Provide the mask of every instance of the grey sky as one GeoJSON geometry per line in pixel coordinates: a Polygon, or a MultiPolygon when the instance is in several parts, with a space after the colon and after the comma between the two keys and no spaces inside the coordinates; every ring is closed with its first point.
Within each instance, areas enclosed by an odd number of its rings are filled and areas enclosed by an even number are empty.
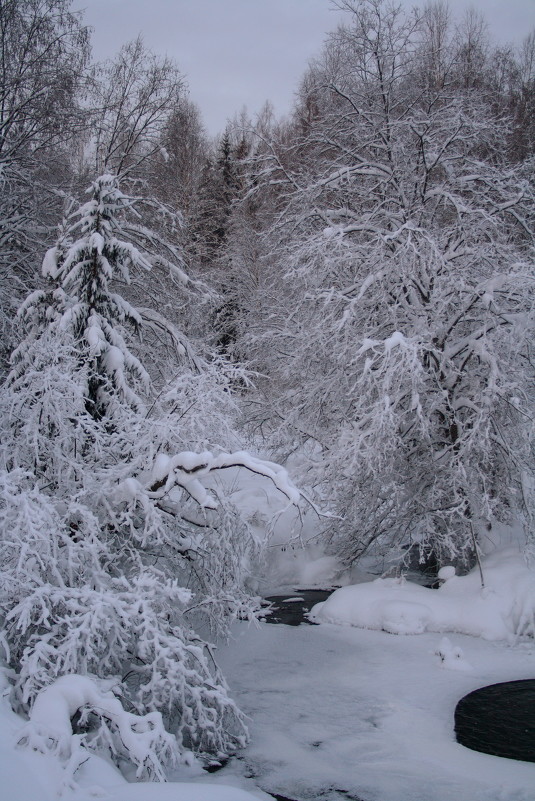
{"type": "MultiPolygon", "coordinates": [[[[278,116],[289,111],[296,88],[310,58],[319,53],[325,36],[345,15],[335,9],[329,0],[84,0],[75,6],[85,9],[85,21],[94,28],[93,45],[95,59],[112,58],[121,45],[142,33],[146,45],[153,51],[173,57],[187,80],[192,100],[200,107],[207,131],[212,134],[220,133],[228,119],[245,106],[252,115],[260,110],[266,100],[271,101],[278,116]]],[[[535,0],[450,0],[449,4],[455,16],[459,18],[470,5],[482,12],[488,21],[493,39],[501,43],[521,41],[535,25],[535,0]]],[[[401,0],[408,7],[419,4],[413,0],[401,0]]]]}

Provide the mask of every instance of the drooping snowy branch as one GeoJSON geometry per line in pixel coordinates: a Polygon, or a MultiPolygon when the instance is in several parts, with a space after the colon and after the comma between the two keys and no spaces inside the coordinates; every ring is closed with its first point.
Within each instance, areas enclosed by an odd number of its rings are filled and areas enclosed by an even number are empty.
{"type": "Polygon", "coordinates": [[[66,760],[70,757],[73,748],[80,748],[79,737],[74,737],[71,720],[77,712],[81,713],[81,719],[86,721],[89,715],[98,718],[100,728],[105,727],[106,733],[94,730],[83,739],[87,741],[102,739],[110,748],[114,757],[126,757],[135,765],[137,778],[147,778],[159,781],[165,780],[165,765],[176,763],[179,757],[176,740],[164,728],[161,714],[155,710],[142,716],[125,711],[120,701],[107,687],[112,681],[104,682],[74,673],[60,677],[38,694],[29,713],[29,720],[18,741],[44,753],[51,752],[66,760]]]}
{"type": "Polygon", "coordinates": [[[148,488],[149,496],[156,498],[163,497],[175,485],[182,486],[201,507],[209,509],[217,509],[217,503],[201,483],[201,479],[213,471],[236,467],[242,467],[256,474],[270,479],[280,492],[284,494],[292,504],[299,504],[300,494],[289,478],[287,471],[278,464],[255,457],[244,451],[232,453],[222,453],[215,455],[207,451],[201,453],[183,452],[171,457],[161,454],[157,456],[152,472],[152,482],[148,488]]]}

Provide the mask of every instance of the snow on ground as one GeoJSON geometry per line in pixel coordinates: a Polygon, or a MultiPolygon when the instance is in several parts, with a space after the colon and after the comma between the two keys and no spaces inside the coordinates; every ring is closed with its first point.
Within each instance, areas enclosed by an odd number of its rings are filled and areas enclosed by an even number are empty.
{"type": "MultiPolygon", "coordinates": [[[[446,639],[434,633],[400,637],[383,632],[331,625],[292,627],[262,623],[257,626],[243,622],[235,625],[231,642],[219,651],[219,660],[236,698],[250,718],[251,745],[219,773],[182,776],[183,781],[165,785],[127,784],[110,765],[93,756],[75,776],[81,786],[77,791],[65,790],[62,801],[270,801],[258,788],[301,801],[451,801],[532,801],[535,796],[535,765],[473,752],[454,742],[453,715],[457,700],[475,688],[496,682],[534,677],[535,671],[535,643],[531,641],[514,646],[451,633],[446,639]],[[452,658],[459,648],[471,671],[450,670],[437,652],[446,650],[452,658]]],[[[8,709],[4,698],[0,734],[2,788],[6,801],[57,801],[62,778],[58,762],[49,756],[13,747],[23,722],[8,709]]]]}
{"type": "Polygon", "coordinates": [[[528,567],[520,551],[514,547],[492,553],[483,560],[482,569],[485,586],[481,586],[480,573],[477,567],[466,576],[456,576],[453,567],[443,567],[438,575],[445,581],[437,591],[400,579],[378,579],[368,584],[357,584],[340,588],[325,601],[315,606],[310,613],[311,619],[319,623],[325,622],[386,631],[395,634],[419,634],[425,631],[446,632],[452,631],[492,640],[508,639],[512,641],[518,635],[529,634],[535,637],[535,572],[528,567]]]}
{"type": "Polygon", "coordinates": [[[184,770],[189,776],[183,776],[181,781],[163,783],[128,783],[114,766],[101,757],[92,754],[71,777],[55,756],[16,746],[17,742],[26,729],[25,722],[11,710],[7,695],[8,689],[5,683],[0,701],[0,798],[4,801],[273,801],[270,797],[257,788],[253,782],[238,776],[224,778],[220,781],[214,776],[207,774],[198,767],[184,770]]]}
{"type": "Polygon", "coordinates": [[[251,718],[251,743],[241,759],[242,769],[264,789],[301,801],[339,801],[351,799],[375,801],[532,801],[535,797],[535,765],[474,752],[456,743],[454,733],[454,712],[457,702],[470,691],[487,684],[535,677],[535,642],[513,634],[534,633],[535,576],[516,547],[488,555],[483,562],[485,589],[481,588],[479,570],[460,578],[448,567],[440,572],[445,584],[437,591],[395,578],[343,587],[314,608],[312,616],[323,625],[292,627],[263,625],[257,630],[240,625],[235,628],[236,640],[220,653],[220,661],[240,706],[251,718]]]}
{"type": "MultiPolygon", "coordinates": [[[[532,801],[535,796],[535,764],[513,761],[470,751],[454,742],[453,712],[459,698],[479,687],[501,681],[529,678],[535,676],[535,643],[530,641],[513,645],[450,633],[447,639],[432,633],[400,637],[383,632],[331,625],[290,627],[263,623],[256,626],[245,622],[234,625],[233,640],[219,651],[219,660],[238,702],[250,717],[251,745],[219,773],[182,775],[183,782],[161,785],[129,785],[105,761],[93,757],[75,776],[81,788],[64,792],[61,801],[242,801],[269,800],[258,788],[302,801],[453,801],[532,801]],[[458,648],[471,670],[447,669],[458,648]]],[[[57,801],[62,778],[58,763],[51,757],[13,747],[23,722],[8,709],[6,699],[1,719],[2,785],[7,801],[57,801]]]]}
{"type": "Polygon", "coordinates": [[[474,752],[456,743],[454,735],[454,708],[459,699],[476,688],[501,681],[535,677],[535,645],[532,641],[514,646],[456,634],[449,635],[447,645],[441,636],[431,633],[401,637],[382,632],[331,625],[290,627],[262,623],[258,628],[241,622],[235,626],[233,642],[218,655],[236,699],[250,717],[251,743],[239,759],[217,774],[218,779],[241,770],[244,775],[253,776],[262,789],[302,801],[442,801],[531,801],[535,798],[535,765],[474,752]],[[470,670],[448,669],[457,647],[470,670]],[[436,651],[448,650],[445,661],[436,651]]]}
{"type": "MultiPolygon", "coordinates": [[[[6,695],[0,699],[0,773],[5,801],[269,801],[268,791],[299,801],[530,801],[535,798],[535,764],[480,754],[455,743],[454,708],[463,695],[488,684],[535,677],[535,640],[514,641],[510,632],[521,624],[523,613],[528,623],[535,584],[516,549],[489,556],[484,563],[486,589],[481,591],[478,572],[459,578],[445,568],[441,574],[447,581],[436,591],[396,580],[380,580],[342,588],[316,609],[316,617],[329,621],[318,626],[235,623],[230,643],[219,648],[219,661],[236,700],[250,719],[251,744],[217,773],[207,774],[197,765],[179,768],[167,785],[130,784],[104,759],[92,755],[75,773],[73,783],[56,758],[16,746],[25,722],[10,710],[6,695]],[[387,630],[410,635],[395,637],[387,630]]],[[[311,550],[291,561],[298,569],[293,578],[301,578],[308,564],[312,575],[330,576],[332,565],[311,550]]]]}

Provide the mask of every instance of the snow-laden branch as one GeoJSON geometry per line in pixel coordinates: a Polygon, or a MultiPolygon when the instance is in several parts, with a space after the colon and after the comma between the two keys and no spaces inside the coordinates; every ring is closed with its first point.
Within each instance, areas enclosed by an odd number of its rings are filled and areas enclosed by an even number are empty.
{"type": "Polygon", "coordinates": [[[182,357],[186,357],[189,361],[196,369],[200,370],[201,366],[201,361],[195,353],[187,337],[172,323],[154,309],[139,307],[137,310],[145,327],[164,332],[170,338],[177,353],[182,357]]]}
{"type": "Polygon", "coordinates": [[[200,481],[213,471],[235,467],[242,467],[256,474],[270,479],[280,492],[286,496],[291,503],[298,505],[301,495],[289,478],[287,471],[278,464],[255,457],[245,451],[240,451],[215,455],[208,451],[198,453],[185,451],[172,456],[161,454],[157,456],[153,467],[150,484],[147,489],[149,497],[159,498],[166,494],[176,485],[180,486],[202,507],[208,509],[217,509],[217,502],[200,481]]]}
{"type": "Polygon", "coordinates": [[[115,755],[125,752],[137,768],[136,778],[146,775],[160,781],[165,780],[164,763],[177,762],[179,754],[176,739],[164,729],[161,713],[153,711],[141,716],[125,711],[119,699],[108,689],[110,682],[96,681],[87,676],[71,674],[59,678],[39,693],[30,712],[29,721],[22,731],[19,742],[27,744],[35,750],[54,753],[65,759],[70,759],[72,751],[79,745],[79,738],[73,734],[71,720],[77,712],[84,712],[86,717],[91,713],[111,725],[112,739],[108,741],[115,755]]]}

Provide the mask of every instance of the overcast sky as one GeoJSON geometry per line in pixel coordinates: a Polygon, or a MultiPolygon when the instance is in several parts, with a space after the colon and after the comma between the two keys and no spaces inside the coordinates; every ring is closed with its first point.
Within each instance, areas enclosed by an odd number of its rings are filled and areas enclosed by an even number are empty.
{"type": "MultiPolygon", "coordinates": [[[[228,118],[245,106],[252,116],[259,111],[267,99],[271,101],[278,116],[289,112],[296,88],[310,58],[319,53],[325,36],[345,15],[335,9],[329,0],[78,0],[76,7],[85,9],[85,20],[93,29],[93,52],[96,60],[113,57],[121,45],[142,34],[146,45],[155,52],[173,57],[177,62],[189,85],[191,99],[200,107],[207,132],[214,135],[222,131],[228,118]]],[[[492,38],[500,43],[521,41],[535,25],[535,0],[450,0],[449,5],[457,18],[471,5],[482,12],[488,20],[492,38]]],[[[417,3],[412,0],[400,0],[409,8],[417,3]]]]}

